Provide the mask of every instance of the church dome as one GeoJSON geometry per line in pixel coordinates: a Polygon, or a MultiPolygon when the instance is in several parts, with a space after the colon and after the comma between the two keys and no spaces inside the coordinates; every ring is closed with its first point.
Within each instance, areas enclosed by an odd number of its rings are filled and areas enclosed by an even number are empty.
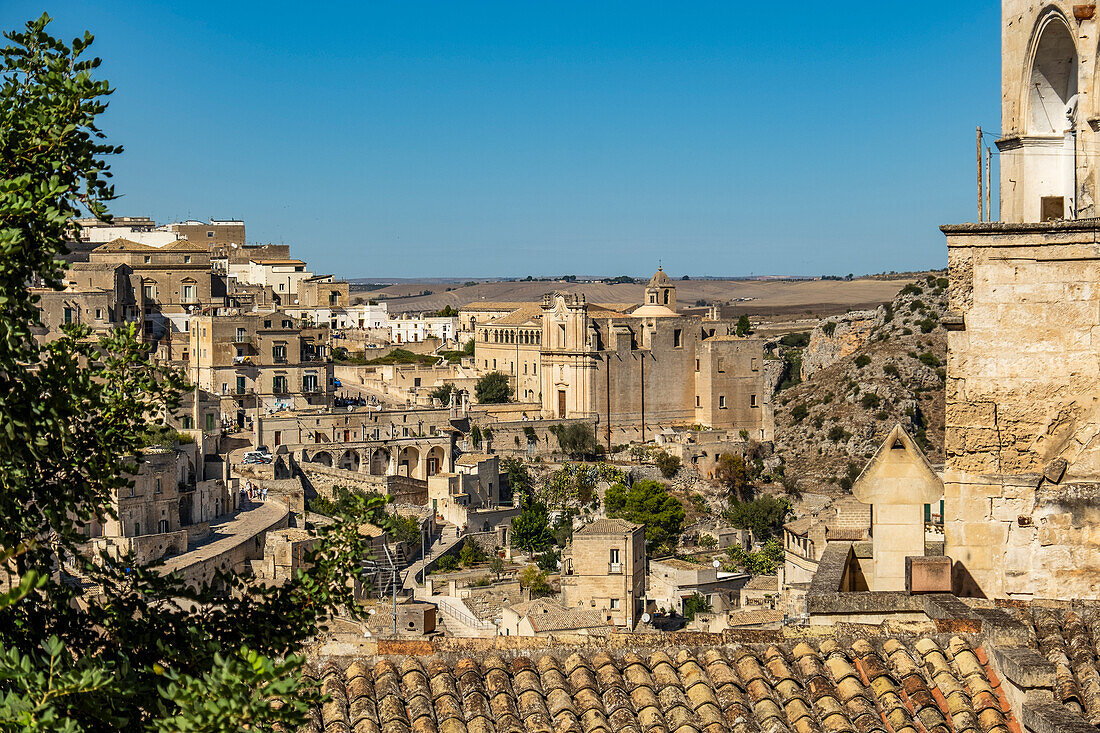
{"type": "Polygon", "coordinates": [[[664,272],[661,266],[653,276],[649,282],[649,287],[664,287],[671,286],[672,282],[668,275],[664,272]]]}

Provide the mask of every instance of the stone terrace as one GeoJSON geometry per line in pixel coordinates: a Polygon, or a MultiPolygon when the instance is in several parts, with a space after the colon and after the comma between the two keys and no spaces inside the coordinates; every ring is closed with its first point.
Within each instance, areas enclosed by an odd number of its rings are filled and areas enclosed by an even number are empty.
{"type": "Polygon", "coordinates": [[[308,731],[405,731],[455,733],[602,731],[739,733],[753,731],[809,733],[1019,733],[1020,728],[982,651],[963,636],[887,637],[783,643],[669,648],[647,654],[634,651],[544,650],[512,657],[507,653],[410,656],[353,660],[345,669],[331,661],[315,671],[331,700],[315,711],[308,731]]]}

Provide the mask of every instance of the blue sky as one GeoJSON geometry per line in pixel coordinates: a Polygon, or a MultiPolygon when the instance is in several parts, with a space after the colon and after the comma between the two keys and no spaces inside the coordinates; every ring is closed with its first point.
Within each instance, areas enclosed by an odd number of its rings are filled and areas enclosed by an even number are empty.
{"type": "Polygon", "coordinates": [[[61,0],[49,3],[3,0],[0,27],[11,29],[47,9],[54,33],[69,38],[86,28],[95,33],[103,74],[117,89],[102,127],[127,151],[113,163],[119,193],[113,212],[158,219],[245,218],[250,242],[287,242],[318,271],[352,277],[650,274],[659,258],[671,274],[713,275],[859,273],[944,266],[947,254],[938,224],[975,220],[974,127],[999,130],[999,4],[927,0],[919,3],[551,2],[329,3],[61,0]]]}

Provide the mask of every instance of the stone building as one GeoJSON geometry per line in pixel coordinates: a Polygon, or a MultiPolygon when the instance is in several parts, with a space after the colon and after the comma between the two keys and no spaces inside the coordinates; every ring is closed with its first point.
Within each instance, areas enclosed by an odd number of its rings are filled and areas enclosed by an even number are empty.
{"type": "Polygon", "coordinates": [[[510,505],[502,506],[500,498],[500,477],[498,456],[471,453],[462,455],[454,461],[454,472],[448,472],[433,459],[427,468],[428,496],[434,515],[457,527],[467,529],[472,532],[489,532],[503,524],[510,525],[511,519],[519,514],[519,509],[510,505]]]}
{"type": "MultiPolygon", "coordinates": [[[[184,360],[188,358],[190,317],[211,308],[222,307],[226,302],[225,280],[211,271],[210,252],[206,247],[182,239],[159,248],[120,239],[92,249],[89,261],[92,266],[123,267],[122,273],[129,278],[136,292],[132,300],[142,308],[142,330],[146,341],[152,345],[158,358],[169,360],[184,360]]],[[[75,273],[88,273],[88,269],[79,267],[75,273]]]]}
{"type": "Polygon", "coordinates": [[[271,288],[282,305],[293,305],[300,284],[313,277],[313,273],[309,272],[304,261],[293,258],[254,258],[249,260],[247,273],[241,273],[238,278],[248,283],[271,288]]]}
{"type": "Polygon", "coordinates": [[[600,519],[574,532],[571,543],[562,551],[561,568],[561,605],[567,609],[600,611],[609,625],[632,628],[640,621],[645,598],[646,568],[644,527],[621,519],[600,519]]]}
{"type": "Polygon", "coordinates": [[[245,243],[245,222],[240,220],[220,220],[212,219],[208,222],[190,220],[169,224],[161,228],[204,248],[212,253],[232,247],[243,247],[245,243]]]}
{"type": "Polygon", "coordinates": [[[660,269],[649,282],[642,304],[589,305],[583,295],[556,293],[545,296],[540,307],[529,303],[507,315],[477,326],[476,366],[485,371],[502,371],[512,377],[518,400],[539,403],[543,419],[589,418],[598,420],[599,440],[608,447],[638,439],[649,440],[665,426],[696,424],[739,432],[744,429],[753,440],[770,441],[774,430],[769,390],[765,388],[762,339],[735,336],[735,321],[677,314],[676,284],[660,269]]]}
{"type": "Polygon", "coordinates": [[[203,389],[221,396],[223,417],[242,427],[259,412],[331,405],[333,388],[332,363],[329,351],[327,326],[308,328],[280,310],[269,313],[245,313],[221,316],[200,315],[192,319],[190,337],[190,374],[192,381],[203,389]]]}
{"type": "Polygon", "coordinates": [[[739,591],[751,579],[747,574],[722,571],[710,564],[693,563],[679,558],[667,557],[649,561],[646,596],[647,605],[658,611],[683,614],[685,600],[695,595],[702,596],[714,612],[724,612],[739,605],[736,601],[739,591]]]}
{"type": "Polygon", "coordinates": [[[1100,557],[1096,539],[1100,522],[1100,414],[1097,407],[1099,372],[1095,339],[1100,330],[1100,254],[1095,247],[1100,231],[1096,208],[1098,122],[1100,115],[1096,49],[1100,36],[1094,5],[1006,0],[1002,4],[1002,130],[999,198],[1001,221],[946,226],[950,278],[949,296],[945,468],[945,553],[954,559],[957,592],[1012,598],[1100,598],[1100,557]]]}

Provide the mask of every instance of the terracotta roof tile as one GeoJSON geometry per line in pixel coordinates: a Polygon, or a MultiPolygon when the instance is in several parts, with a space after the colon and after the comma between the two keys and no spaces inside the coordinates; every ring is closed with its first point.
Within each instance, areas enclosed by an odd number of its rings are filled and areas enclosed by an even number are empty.
{"type": "Polygon", "coordinates": [[[330,699],[311,712],[310,731],[407,731],[411,733],[534,732],[728,733],[880,733],[1008,733],[1012,716],[985,696],[994,689],[982,664],[967,641],[955,636],[944,648],[933,639],[860,639],[847,646],[827,638],[816,647],[809,643],[717,647],[659,650],[644,656],[637,653],[536,651],[507,661],[495,654],[449,660],[442,657],[356,660],[343,670],[331,663],[306,673],[316,676],[330,699]]]}

